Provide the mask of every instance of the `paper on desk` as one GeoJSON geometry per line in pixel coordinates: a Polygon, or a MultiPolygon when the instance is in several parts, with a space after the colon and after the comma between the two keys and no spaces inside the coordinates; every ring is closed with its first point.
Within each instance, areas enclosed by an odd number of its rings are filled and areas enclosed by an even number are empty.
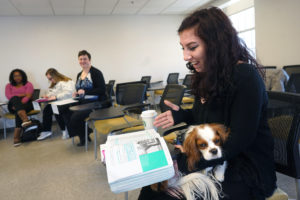
{"type": "Polygon", "coordinates": [[[35,110],[39,110],[40,112],[41,109],[39,103],[35,101],[32,102],[33,106],[34,111],[35,110]]]}
{"type": "Polygon", "coordinates": [[[51,104],[52,109],[53,113],[58,115],[59,113],[58,108],[56,104],[51,104]]]}
{"type": "Polygon", "coordinates": [[[71,98],[68,99],[56,101],[51,103],[52,110],[54,114],[59,114],[58,106],[63,105],[69,104],[71,103],[78,102],[78,101],[71,98]]]}
{"type": "Polygon", "coordinates": [[[71,98],[67,98],[69,99],[60,100],[53,102],[50,104],[60,105],[64,105],[76,102],[78,102],[78,101],[71,98]]]}

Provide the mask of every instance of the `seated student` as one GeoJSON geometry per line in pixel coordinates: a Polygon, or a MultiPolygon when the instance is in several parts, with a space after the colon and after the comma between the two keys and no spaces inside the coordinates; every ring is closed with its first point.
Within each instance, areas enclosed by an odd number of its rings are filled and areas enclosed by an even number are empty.
{"type": "MultiPolygon", "coordinates": [[[[166,128],[182,122],[192,125],[208,123],[220,123],[231,129],[228,139],[223,145],[222,158],[210,160],[200,159],[194,166],[192,170],[188,165],[187,155],[183,146],[177,145],[181,152],[177,157],[178,168],[180,172],[186,174],[222,164],[227,161],[227,166],[224,179],[221,183],[222,195],[219,199],[228,200],[264,200],[272,195],[276,187],[276,176],[274,168],[274,142],[267,121],[267,109],[268,97],[261,77],[262,73],[257,62],[245,45],[239,38],[229,19],[220,9],[213,7],[208,9],[198,10],[184,19],[178,31],[183,52],[184,60],[191,64],[186,66],[193,72],[192,91],[195,96],[195,101],[192,109],[184,110],[169,101],[164,102],[172,109],[157,116],[154,123],[156,127],[166,128]]],[[[138,200],[157,199],[178,199],[169,193],[152,191],[150,187],[143,187],[138,200]]]]}
{"type": "MultiPolygon", "coordinates": [[[[46,98],[49,100],[60,100],[64,99],[71,98],[73,93],[75,90],[74,82],[71,79],[60,73],[55,69],[51,68],[47,70],[46,75],[47,79],[51,82],[51,84],[48,90],[48,93],[42,98],[46,98]]],[[[51,106],[51,104],[47,104],[44,109],[43,112],[43,130],[37,140],[42,140],[52,135],[51,129],[52,123],[52,118],[53,112],[51,106]]],[[[61,115],[55,115],[55,117],[61,130],[62,130],[62,139],[66,139],[70,137],[69,136],[67,130],[65,130],[65,123],[61,115]]]]}
{"type": "MultiPolygon", "coordinates": [[[[78,53],[78,59],[79,63],[82,68],[82,72],[78,73],[75,87],[76,87],[76,92],[72,95],[75,96],[93,95],[97,96],[99,101],[103,101],[107,99],[104,77],[101,71],[91,65],[91,57],[90,53],[85,50],[83,50],[78,53]]],[[[85,125],[84,121],[92,111],[88,110],[86,111],[79,111],[72,113],[68,126],[70,137],[79,136],[81,142],[76,146],[83,146],[85,143],[85,125]]]]}
{"type": "Polygon", "coordinates": [[[14,146],[19,146],[21,143],[20,135],[21,133],[21,127],[31,126],[31,121],[29,120],[27,115],[26,112],[33,110],[33,106],[31,100],[34,89],[32,83],[31,84],[28,80],[27,82],[27,76],[25,72],[23,70],[19,69],[15,69],[10,73],[9,78],[10,83],[7,84],[5,90],[5,94],[8,100],[9,100],[8,104],[8,108],[9,112],[15,114],[15,123],[16,127],[14,130],[14,146]]]}

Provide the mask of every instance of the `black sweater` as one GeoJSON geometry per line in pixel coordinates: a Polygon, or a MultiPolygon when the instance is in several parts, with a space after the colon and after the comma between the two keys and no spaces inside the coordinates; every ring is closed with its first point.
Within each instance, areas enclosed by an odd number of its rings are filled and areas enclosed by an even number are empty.
{"type": "MultiPolygon", "coordinates": [[[[242,181],[252,188],[257,200],[271,195],[276,187],[276,179],[273,154],[273,140],[267,122],[267,106],[268,100],[263,81],[257,71],[252,65],[246,64],[240,64],[234,67],[232,78],[234,86],[229,89],[223,97],[201,104],[200,100],[195,99],[193,109],[189,110],[181,110],[177,112],[173,111],[174,123],[185,122],[189,124],[218,123],[226,124],[231,130],[229,137],[223,147],[224,152],[222,158],[209,161],[201,160],[196,167],[200,170],[204,168],[221,164],[226,160],[228,164],[225,175],[225,181],[242,181]]],[[[178,156],[179,170],[186,173],[190,173],[187,168],[186,157],[185,153],[178,156]]]]}
{"type": "MultiPolygon", "coordinates": [[[[90,69],[91,78],[93,83],[93,88],[90,90],[86,90],[85,93],[87,95],[96,95],[98,96],[98,100],[101,101],[106,100],[106,92],[105,81],[102,72],[96,68],[92,66],[90,69]]],[[[77,82],[80,77],[82,72],[82,71],[77,75],[77,82]]]]}

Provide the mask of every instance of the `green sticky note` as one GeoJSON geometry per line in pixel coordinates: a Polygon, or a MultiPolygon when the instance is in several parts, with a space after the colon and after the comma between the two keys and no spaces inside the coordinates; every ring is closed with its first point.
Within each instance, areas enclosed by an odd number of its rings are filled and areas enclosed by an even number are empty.
{"type": "Polygon", "coordinates": [[[165,155],[163,150],[159,150],[161,151],[151,152],[153,153],[144,154],[140,156],[140,160],[143,171],[144,172],[159,168],[165,166],[167,166],[168,163],[165,155]]]}

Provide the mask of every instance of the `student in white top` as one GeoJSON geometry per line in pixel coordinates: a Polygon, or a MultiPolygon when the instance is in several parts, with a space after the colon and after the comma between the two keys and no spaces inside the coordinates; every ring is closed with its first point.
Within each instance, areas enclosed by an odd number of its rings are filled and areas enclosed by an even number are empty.
{"type": "MultiPolygon", "coordinates": [[[[75,90],[75,83],[69,78],[59,73],[56,69],[52,68],[51,68],[47,70],[46,75],[47,79],[51,82],[51,84],[46,95],[42,98],[47,98],[49,101],[54,100],[60,100],[70,98],[72,98],[72,94],[75,90]]],[[[51,129],[52,123],[52,118],[53,112],[50,104],[46,105],[43,111],[43,130],[37,140],[42,140],[52,135],[51,129]]],[[[55,113],[55,117],[63,134],[61,139],[65,139],[69,138],[68,132],[65,128],[65,123],[61,115],[56,115],[55,113]]]]}

